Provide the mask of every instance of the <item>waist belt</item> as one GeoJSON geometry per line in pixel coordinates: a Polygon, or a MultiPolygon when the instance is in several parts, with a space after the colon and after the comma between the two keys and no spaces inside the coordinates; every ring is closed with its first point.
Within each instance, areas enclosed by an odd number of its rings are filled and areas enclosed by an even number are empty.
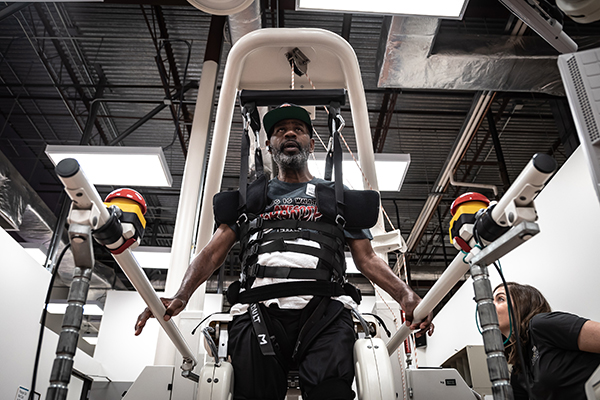
{"type": "Polygon", "coordinates": [[[232,304],[239,303],[250,304],[270,299],[304,295],[308,295],[330,297],[336,297],[344,295],[350,296],[355,302],[360,303],[361,297],[360,290],[352,285],[347,283],[343,286],[339,283],[335,282],[311,281],[305,282],[289,282],[274,284],[253,288],[239,293],[240,287],[239,281],[231,284],[227,291],[227,299],[232,304]]]}

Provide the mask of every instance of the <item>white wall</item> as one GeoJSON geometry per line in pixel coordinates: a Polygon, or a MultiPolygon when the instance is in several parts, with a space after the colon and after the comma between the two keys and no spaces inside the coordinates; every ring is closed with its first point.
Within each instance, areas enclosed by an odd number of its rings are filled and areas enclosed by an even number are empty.
{"type": "Polygon", "coordinates": [[[94,359],[103,365],[106,374],[112,381],[127,382],[133,382],[144,368],[145,366],[154,364],[154,359],[159,326],[158,321],[149,321],[141,335],[134,336],[134,327],[138,315],[144,310],[146,306],[139,293],[127,291],[108,291],[104,309],[104,313],[98,336],[98,341],[94,354],[94,359]]]}
{"type": "MultiPolygon", "coordinates": [[[[0,228],[0,247],[2,254],[0,261],[0,272],[5,279],[0,280],[0,316],[2,320],[0,331],[0,399],[14,400],[19,386],[30,388],[39,332],[41,315],[51,274],[36,261],[15,241],[4,230],[0,228]]],[[[45,329],[36,385],[36,392],[41,393],[41,400],[45,398],[59,335],[49,330],[45,329]]],[[[86,354],[78,351],[74,358],[75,362],[74,368],[88,375],[102,374],[101,367],[86,354]]]]}
{"type": "MultiPolygon", "coordinates": [[[[589,318],[600,321],[600,262],[597,257],[600,246],[600,206],[594,190],[583,149],[578,148],[541,193],[535,201],[539,217],[538,223],[542,232],[500,260],[506,280],[536,286],[545,296],[554,310],[568,311],[589,318]]],[[[470,278],[459,290],[435,318],[435,334],[429,338],[426,350],[422,352],[420,365],[437,366],[467,344],[483,344],[475,324],[475,306],[472,282],[470,278]]],[[[492,287],[502,282],[492,266],[489,270],[492,287]]]]}

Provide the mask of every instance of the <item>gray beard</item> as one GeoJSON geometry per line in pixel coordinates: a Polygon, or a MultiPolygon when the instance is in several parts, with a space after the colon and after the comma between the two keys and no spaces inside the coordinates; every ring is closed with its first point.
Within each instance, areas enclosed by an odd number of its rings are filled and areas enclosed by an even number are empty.
{"type": "Polygon", "coordinates": [[[272,156],[273,160],[277,165],[279,169],[288,170],[297,170],[302,168],[306,163],[308,159],[310,152],[309,148],[301,148],[299,153],[292,155],[288,155],[281,151],[277,149],[272,149],[272,156]]]}

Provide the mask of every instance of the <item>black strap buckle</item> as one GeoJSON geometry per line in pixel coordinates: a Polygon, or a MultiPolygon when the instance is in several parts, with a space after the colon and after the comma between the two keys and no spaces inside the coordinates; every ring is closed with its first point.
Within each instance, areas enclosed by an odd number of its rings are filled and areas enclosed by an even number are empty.
{"type": "Polygon", "coordinates": [[[258,276],[259,271],[260,269],[260,265],[256,263],[253,264],[246,267],[246,276],[251,277],[257,277],[262,278],[262,276],[258,276]]]}
{"type": "Polygon", "coordinates": [[[255,255],[258,254],[258,253],[260,246],[258,243],[253,243],[250,247],[247,254],[247,257],[250,257],[255,255]]]}
{"type": "Polygon", "coordinates": [[[261,229],[263,225],[263,221],[265,221],[260,217],[259,217],[249,222],[249,229],[252,230],[257,229],[261,229]]]}
{"type": "Polygon", "coordinates": [[[335,223],[343,228],[344,228],[346,224],[346,220],[345,219],[342,215],[338,214],[335,219],[335,223]]]}
{"type": "Polygon", "coordinates": [[[248,221],[248,217],[245,212],[239,216],[237,222],[236,220],[236,225],[237,223],[238,227],[242,227],[240,226],[248,221]]]}

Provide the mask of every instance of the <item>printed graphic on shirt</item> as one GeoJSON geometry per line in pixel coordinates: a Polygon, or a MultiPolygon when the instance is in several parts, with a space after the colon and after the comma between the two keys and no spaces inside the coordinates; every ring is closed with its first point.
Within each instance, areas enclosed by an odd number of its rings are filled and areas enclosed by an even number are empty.
{"type": "Polygon", "coordinates": [[[262,214],[261,217],[265,220],[278,220],[293,219],[309,221],[315,221],[321,218],[322,214],[319,213],[315,205],[275,205],[272,211],[262,214]]]}

